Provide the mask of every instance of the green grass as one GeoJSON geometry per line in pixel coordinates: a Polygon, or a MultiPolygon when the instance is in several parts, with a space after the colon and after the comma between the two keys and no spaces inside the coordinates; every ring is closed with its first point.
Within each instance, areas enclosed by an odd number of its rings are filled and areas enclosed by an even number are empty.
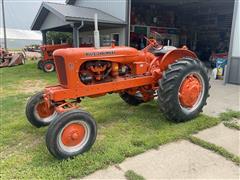
{"type": "Polygon", "coordinates": [[[133,171],[132,170],[128,170],[125,174],[126,179],[129,180],[145,180],[145,178],[140,175],[139,175],[133,171]]]}
{"type": "Polygon", "coordinates": [[[223,123],[226,127],[238,130],[240,130],[240,126],[236,121],[235,123],[234,118],[239,119],[240,119],[240,111],[234,111],[230,110],[226,112],[220,114],[220,120],[224,122],[223,123]]]}
{"type": "Polygon", "coordinates": [[[220,114],[220,120],[223,121],[229,121],[233,119],[234,118],[238,118],[239,120],[240,116],[240,111],[236,111],[230,110],[226,112],[220,114]]]}
{"type": "Polygon", "coordinates": [[[37,91],[43,90],[44,86],[54,84],[57,82],[55,73],[49,74],[44,73],[36,68],[36,64],[30,62],[23,66],[0,69],[1,81],[0,92],[1,90],[0,99],[1,100],[0,107],[1,111],[0,122],[0,175],[1,179],[66,179],[83,177],[99,169],[108,167],[110,165],[120,163],[126,158],[146,151],[151,148],[156,148],[160,145],[175,141],[179,139],[186,138],[191,134],[206,128],[212,127],[220,122],[218,119],[202,115],[188,122],[182,123],[174,123],[169,121],[159,112],[157,102],[153,102],[134,107],[125,104],[116,94],[94,99],[87,98],[83,100],[81,107],[91,113],[96,120],[98,125],[98,136],[94,145],[90,151],[71,160],[59,161],[50,155],[45,145],[45,134],[47,128],[36,129],[29,124],[25,116],[25,106],[27,99],[37,91]]]}
{"type": "Polygon", "coordinates": [[[234,122],[223,122],[224,125],[229,128],[233,129],[240,130],[240,125],[238,123],[234,122]]]}
{"type": "Polygon", "coordinates": [[[219,154],[220,155],[221,155],[227,159],[232,161],[236,163],[239,167],[240,165],[240,157],[233,154],[229,152],[222,147],[216,145],[205,141],[196,137],[192,136],[188,136],[190,137],[188,138],[191,142],[200,146],[206,149],[208,149],[214,152],[219,154]]]}

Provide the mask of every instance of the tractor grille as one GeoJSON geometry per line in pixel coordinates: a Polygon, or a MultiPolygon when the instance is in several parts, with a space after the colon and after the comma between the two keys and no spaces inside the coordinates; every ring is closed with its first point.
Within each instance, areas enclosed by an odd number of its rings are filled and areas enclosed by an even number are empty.
{"type": "Polygon", "coordinates": [[[66,68],[65,65],[64,58],[60,56],[57,56],[53,59],[55,59],[56,68],[58,76],[58,78],[60,82],[60,84],[66,86],[67,84],[66,68]]]}

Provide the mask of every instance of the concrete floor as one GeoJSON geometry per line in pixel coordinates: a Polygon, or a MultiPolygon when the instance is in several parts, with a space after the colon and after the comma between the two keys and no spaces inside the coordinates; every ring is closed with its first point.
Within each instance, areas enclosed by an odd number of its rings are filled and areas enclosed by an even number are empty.
{"type": "Polygon", "coordinates": [[[198,178],[205,179],[209,178],[213,179],[227,179],[237,179],[239,176],[238,172],[240,168],[230,161],[225,160],[225,158],[214,153],[210,151],[200,147],[187,141],[183,140],[183,141],[176,142],[160,146],[158,150],[152,150],[131,158],[126,159],[123,163],[120,164],[118,168],[114,167],[111,167],[106,170],[102,170],[84,178],[85,179],[125,179],[124,174],[127,170],[131,170],[147,179],[189,179],[198,178]]]}
{"type": "Polygon", "coordinates": [[[207,106],[204,107],[203,112],[205,114],[211,116],[216,116],[223,112],[227,112],[225,111],[230,110],[240,111],[240,86],[231,84],[224,85],[222,80],[211,80],[210,82],[211,86],[210,91],[210,96],[207,101],[207,106]]]}
{"type": "MultiPolygon", "coordinates": [[[[194,179],[198,178],[203,179],[240,179],[240,168],[231,161],[227,160],[223,157],[201,147],[184,140],[176,142],[160,146],[158,150],[151,150],[131,158],[126,159],[124,162],[118,165],[112,166],[106,169],[98,171],[84,178],[85,179],[125,179],[124,174],[126,171],[131,170],[147,179],[194,179]]],[[[208,115],[213,116],[218,116],[220,113],[230,109],[238,111],[240,110],[240,86],[232,85],[223,85],[223,81],[219,80],[212,80],[211,83],[212,87],[210,91],[210,97],[207,102],[208,103],[203,112],[208,115]]],[[[199,138],[222,147],[226,149],[226,150],[239,156],[240,140],[239,131],[228,128],[221,124],[217,126],[200,132],[195,136],[199,138]]]]}
{"type": "Polygon", "coordinates": [[[193,136],[202,139],[206,141],[222,147],[228,151],[239,156],[240,156],[240,131],[228,128],[222,124],[220,124],[212,128],[204,130],[193,136]]]}

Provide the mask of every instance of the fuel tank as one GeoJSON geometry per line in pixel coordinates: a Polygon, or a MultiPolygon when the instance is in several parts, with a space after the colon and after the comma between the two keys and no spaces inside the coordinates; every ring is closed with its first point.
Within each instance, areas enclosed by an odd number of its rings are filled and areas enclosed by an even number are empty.
{"type": "Polygon", "coordinates": [[[74,60],[82,61],[93,60],[103,60],[115,62],[126,63],[136,62],[141,61],[145,61],[147,55],[152,56],[154,56],[150,53],[147,53],[147,54],[134,48],[122,46],[117,46],[119,47],[103,47],[98,49],[94,48],[73,48],[61,49],[54,51],[54,56],[60,56],[64,57],[65,61],[74,60]]]}

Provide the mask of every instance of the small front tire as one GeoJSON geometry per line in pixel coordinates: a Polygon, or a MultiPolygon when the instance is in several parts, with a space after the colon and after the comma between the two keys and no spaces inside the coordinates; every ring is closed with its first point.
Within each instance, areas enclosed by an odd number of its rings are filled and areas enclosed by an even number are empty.
{"type": "Polygon", "coordinates": [[[42,67],[44,72],[49,73],[55,71],[55,67],[54,62],[53,60],[46,60],[48,61],[44,61],[42,67]]]}
{"type": "Polygon", "coordinates": [[[46,135],[46,144],[49,151],[52,155],[58,159],[65,159],[74,157],[87,151],[91,148],[94,143],[96,139],[97,133],[97,126],[94,120],[90,114],[84,111],[80,110],[72,110],[62,114],[50,125],[46,135]]]}
{"type": "Polygon", "coordinates": [[[55,107],[51,106],[52,107],[48,108],[46,102],[44,102],[43,97],[43,92],[39,92],[31,97],[28,102],[26,106],[26,115],[29,122],[34,126],[38,128],[45,126],[48,126],[57,116],[57,112],[55,111],[55,107]]]}

